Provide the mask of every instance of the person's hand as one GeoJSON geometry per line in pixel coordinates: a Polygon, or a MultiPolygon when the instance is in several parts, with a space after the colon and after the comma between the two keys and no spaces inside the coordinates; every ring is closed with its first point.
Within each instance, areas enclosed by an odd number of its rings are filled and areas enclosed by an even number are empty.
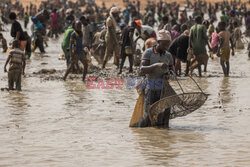
{"type": "Polygon", "coordinates": [[[4,69],[4,72],[7,72],[6,66],[4,69]]]}
{"type": "Polygon", "coordinates": [[[22,72],[23,76],[25,73],[24,69],[22,72]]]}
{"type": "Polygon", "coordinates": [[[217,52],[217,56],[220,57],[220,52],[217,52]]]}
{"type": "Polygon", "coordinates": [[[232,56],[236,55],[235,54],[234,49],[232,52],[232,56]]]}
{"type": "Polygon", "coordinates": [[[158,68],[164,69],[168,69],[168,65],[165,63],[157,63],[154,65],[158,68]]]}

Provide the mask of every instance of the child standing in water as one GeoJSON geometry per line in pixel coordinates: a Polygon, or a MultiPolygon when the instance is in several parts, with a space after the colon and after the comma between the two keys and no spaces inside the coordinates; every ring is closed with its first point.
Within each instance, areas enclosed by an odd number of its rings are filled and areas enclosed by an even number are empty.
{"type": "Polygon", "coordinates": [[[4,71],[7,72],[7,68],[6,68],[9,63],[8,78],[8,82],[9,90],[14,90],[14,82],[16,86],[16,90],[21,90],[21,75],[24,74],[25,66],[26,65],[24,52],[20,49],[18,48],[20,47],[19,42],[18,40],[14,40],[12,44],[13,49],[10,52],[4,67],[4,71]]]}
{"type": "Polygon", "coordinates": [[[224,76],[227,77],[229,76],[230,66],[229,62],[230,54],[230,42],[231,44],[232,54],[234,57],[234,49],[233,42],[231,38],[230,32],[225,29],[226,27],[226,23],[222,21],[223,22],[219,22],[218,26],[220,31],[219,35],[220,39],[219,47],[217,53],[217,54],[220,58],[220,62],[223,70],[224,76]]]}

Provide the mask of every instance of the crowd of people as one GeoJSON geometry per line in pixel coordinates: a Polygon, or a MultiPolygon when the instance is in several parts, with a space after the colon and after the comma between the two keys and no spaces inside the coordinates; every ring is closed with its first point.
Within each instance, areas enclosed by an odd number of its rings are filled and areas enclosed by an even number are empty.
{"type": "MultiPolygon", "coordinates": [[[[79,69],[78,62],[80,61],[83,65],[83,82],[88,72],[88,65],[91,60],[87,55],[91,54],[101,66],[103,70],[112,56],[114,57],[113,63],[117,68],[117,73],[122,74],[126,56],[129,60],[129,73],[133,72],[133,67],[135,63],[135,55],[143,55],[139,58],[140,62],[140,75],[144,75],[149,79],[164,78],[165,75],[170,75],[169,71],[172,71],[179,76],[183,75],[181,63],[186,63],[185,75],[193,74],[193,70],[198,69],[198,73],[201,78],[202,71],[207,72],[208,57],[213,58],[215,53],[219,57],[224,76],[228,77],[230,73],[230,54],[235,55],[235,50],[244,49],[245,38],[250,36],[250,11],[247,7],[248,2],[243,2],[240,0],[235,0],[209,3],[204,0],[195,0],[192,2],[187,0],[186,4],[168,3],[161,0],[157,2],[148,1],[147,6],[143,10],[139,0],[135,1],[124,1],[124,8],[120,9],[116,6],[106,7],[104,2],[100,7],[93,1],[79,1],[73,2],[65,0],[60,0],[55,3],[48,0],[43,2],[38,6],[31,4],[25,7],[18,1],[12,4],[10,0],[5,0],[0,2],[1,19],[0,26],[0,30],[4,31],[5,24],[12,24],[10,34],[13,39],[5,66],[3,71],[8,72],[9,84],[9,89],[14,89],[14,83],[16,83],[16,89],[21,91],[21,76],[25,71],[25,60],[30,58],[32,53],[38,48],[42,54],[46,52],[46,47],[50,47],[47,43],[48,38],[57,38],[63,34],[62,47],[62,51],[66,60],[66,71],[63,78],[65,81],[69,73],[79,69]],[[33,34],[28,34],[26,30],[32,22],[31,29],[33,34]],[[23,20],[24,28],[20,24],[19,20],[23,20]],[[143,47],[138,47],[139,43],[144,43],[143,47]],[[5,69],[9,63],[9,70],[5,69]]],[[[145,90],[145,113],[148,106],[161,99],[161,90],[156,90],[152,88],[145,90]]],[[[7,52],[7,41],[1,33],[0,40],[2,44],[3,52],[7,52]]],[[[150,123],[146,113],[143,120],[137,126],[149,126],[150,123]]],[[[167,114],[165,124],[168,124],[169,110],[166,110],[167,114]]]]}

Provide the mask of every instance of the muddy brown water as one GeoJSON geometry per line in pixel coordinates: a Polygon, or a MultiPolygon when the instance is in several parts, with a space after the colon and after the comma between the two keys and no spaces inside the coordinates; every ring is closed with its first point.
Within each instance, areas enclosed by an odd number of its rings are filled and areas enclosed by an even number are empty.
{"type": "MultiPolygon", "coordinates": [[[[247,56],[247,49],[237,52],[235,56],[231,58],[231,77],[223,78],[222,70],[219,63],[219,59],[209,60],[208,71],[203,78],[195,78],[205,92],[210,94],[205,104],[198,110],[188,116],[171,120],[169,129],[147,128],[128,128],[129,123],[137,97],[136,90],[120,89],[86,89],[86,83],[82,82],[80,78],[70,79],[65,82],[58,80],[45,80],[32,74],[43,68],[53,68],[60,70],[65,70],[65,62],[58,59],[61,52],[60,41],[63,39],[49,41],[49,48],[45,48],[48,56],[32,55],[31,60],[27,62],[26,75],[22,82],[23,91],[19,92],[14,91],[10,92],[4,91],[0,92],[0,166],[26,167],[31,166],[63,166],[67,167],[90,166],[205,166],[250,166],[250,95],[250,62],[247,56]]],[[[7,74],[2,71],[7,55],[1,53],[0,60],[0,88],[7,87],[7,74]]],[[[189,90],[193,88],[189,80],[183,77],[181,82],[189,87],[189,90]]],[[[3,34],[10,40],[8,32],[3,34]]]]}

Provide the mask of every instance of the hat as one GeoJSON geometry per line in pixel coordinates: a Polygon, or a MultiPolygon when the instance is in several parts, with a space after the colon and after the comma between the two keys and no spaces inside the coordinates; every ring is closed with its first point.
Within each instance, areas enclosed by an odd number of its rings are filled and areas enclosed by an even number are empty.
{"type": "Polygon", "coordinates": [[[157,40],[160,41],[162,40],[167,41],[171,41],[171,36],[169,31],[163,29],[158,32],[158,36],[157,40]]]}
{"type": "Polygon", "coordinates": [[[118,13],[119,11],[120,10],[116,7],[112,7],[110,10],[110,13],[118,13]]]}
{"type": "Polygon", "coordinates": [[[135,20],[135,22],[139,28],[140,26],[141,28],[142,24],[140,20],[135,20]]]}

